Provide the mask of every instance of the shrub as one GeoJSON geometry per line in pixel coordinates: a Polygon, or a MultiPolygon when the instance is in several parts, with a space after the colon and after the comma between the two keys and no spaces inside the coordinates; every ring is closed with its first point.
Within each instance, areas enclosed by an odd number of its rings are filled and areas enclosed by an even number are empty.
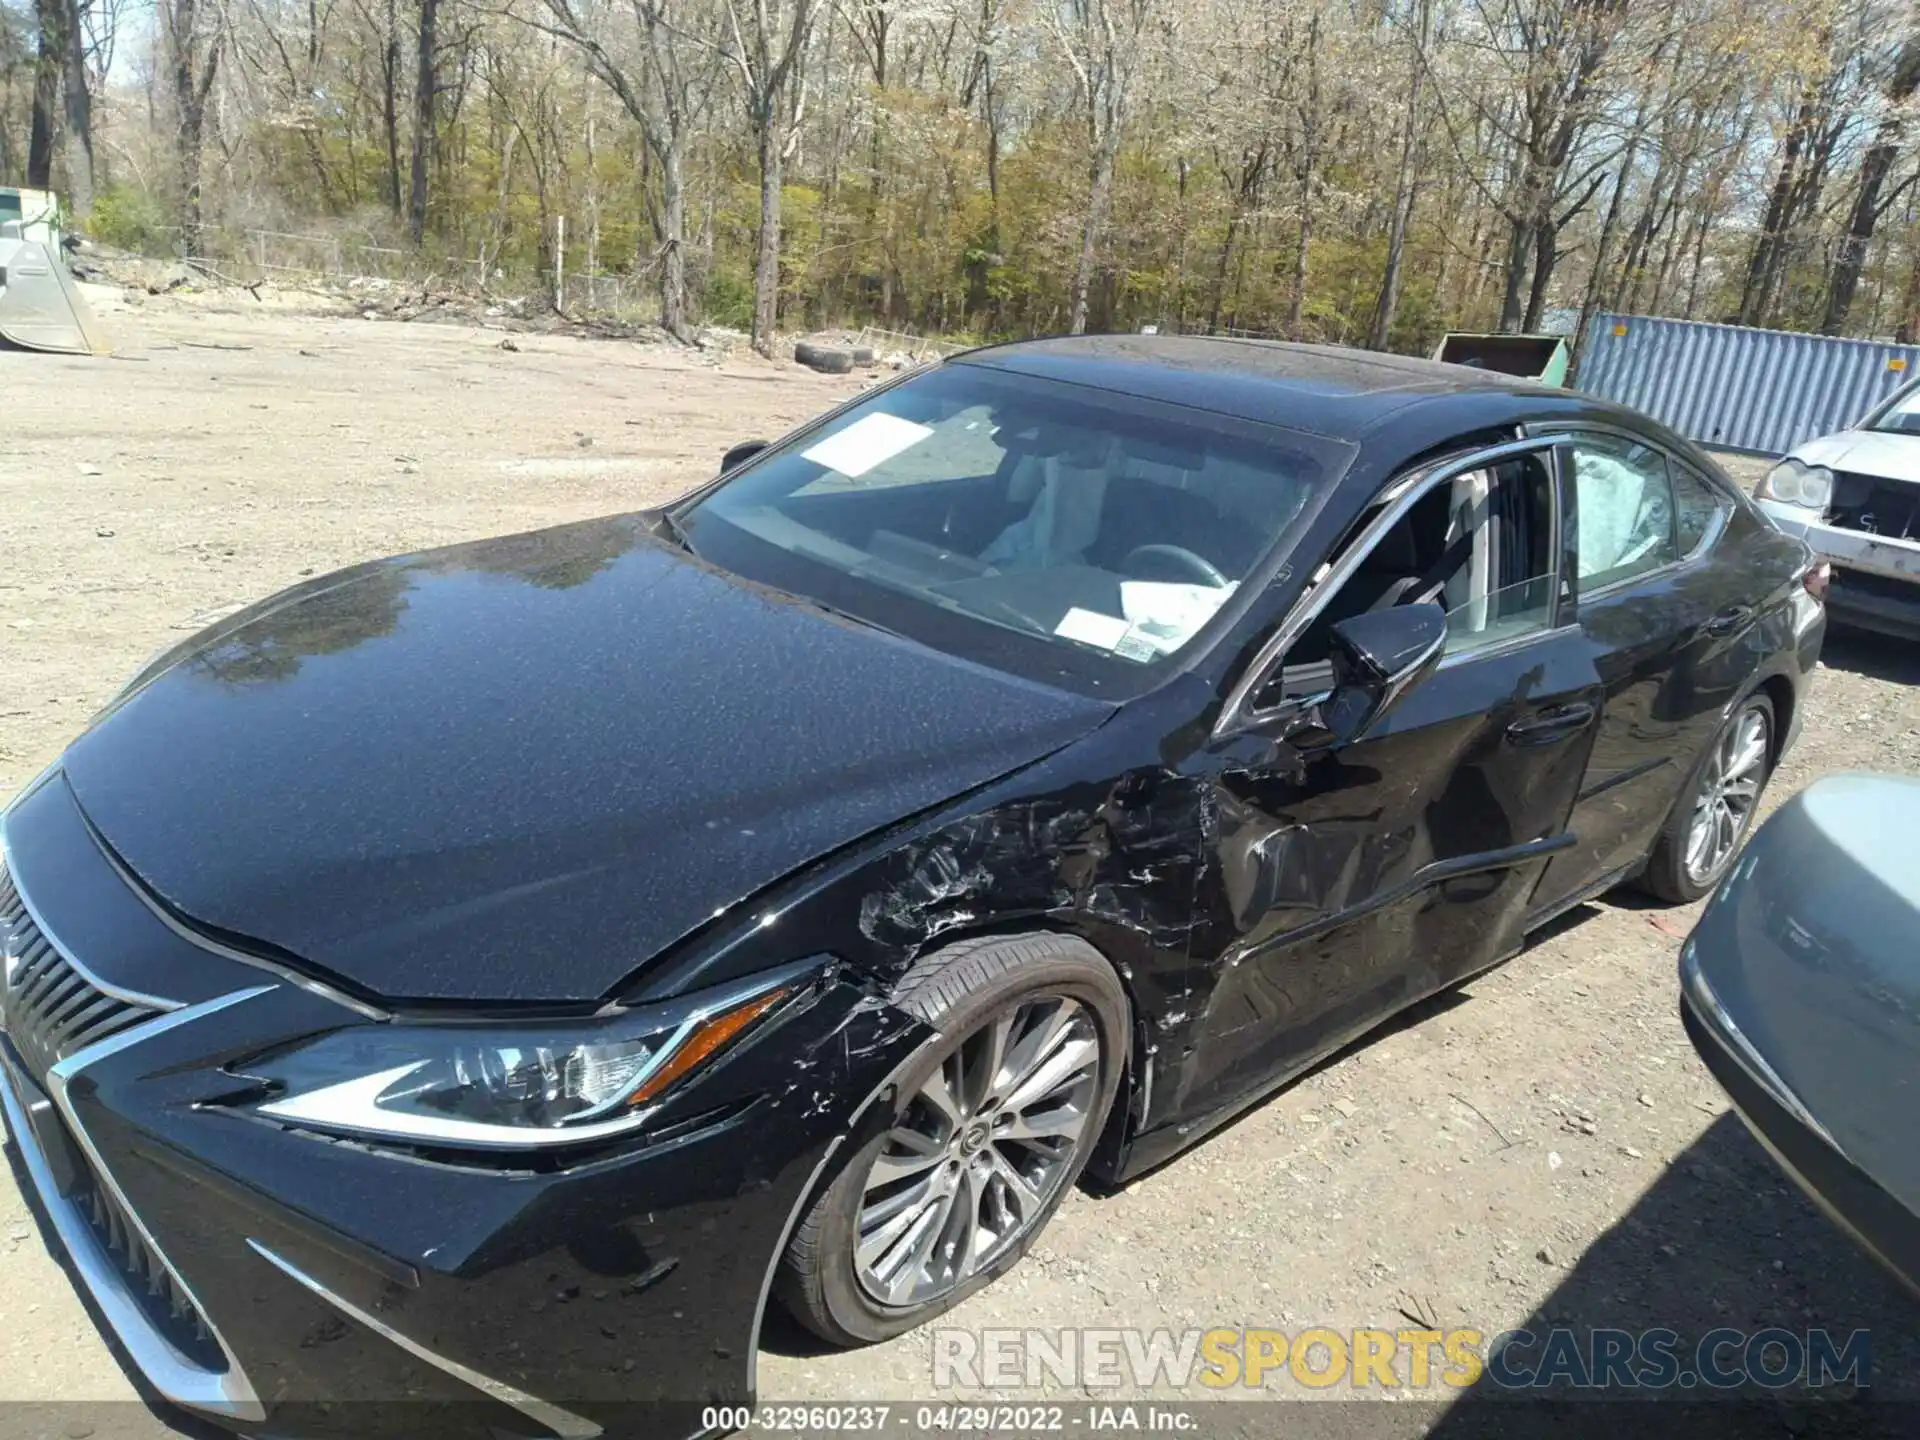
{"type": "Polygon", "coordinates": [[[170,254],[173,249],[173,234],[165,211],[156,197],[142,188],[118,184],[108,186],[97,195],[92,211],[82,227],[90,237],[100,242],[136,252],[159,255],[170,254]]]}

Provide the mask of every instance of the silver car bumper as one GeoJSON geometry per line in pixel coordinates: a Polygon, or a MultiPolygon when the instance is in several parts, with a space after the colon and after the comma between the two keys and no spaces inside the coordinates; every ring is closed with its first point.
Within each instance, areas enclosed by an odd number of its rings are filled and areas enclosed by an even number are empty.
{"type": "Polygon", "coordinates": [[[1920,585],[1920,540],[1903,539],[1836,527],[1824,523],[1805,507],[1771,500],[1759,500],[1758,506],[1782,531],[1803,538],[1816,554],[1840,566],[1920,585]]]}
{"type": "Polygon", "coordinates": [[[1832,563],[1837,575],[1826,600],[1835,619],[1892,634],[1920,638],[1920,541],[1831,526],[1807,508],[1777,501],[1758,500],[1759,507],[1781,531],[1803,538],[1816,555],[1832,563]]]}

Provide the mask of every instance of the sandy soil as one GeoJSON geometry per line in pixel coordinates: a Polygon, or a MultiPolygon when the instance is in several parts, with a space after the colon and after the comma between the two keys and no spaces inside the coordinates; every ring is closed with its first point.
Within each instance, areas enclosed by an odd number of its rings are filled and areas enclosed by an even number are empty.
{"type": "MultiPolygon", "coordinates": [[[[1911,1304],[1793,1191],[1747,1136],[1690,1050],[1675,1015],[1674,958],[1691,916],[1612,899],[1580,909],[1504,968],[1424,1007],[1248,1115],[1192,1153],[1115,1196],[1072,1195],[1027,1264],[942,1322],[951,1326],[1362,1326],[1571,1324],[1702,1333],[1716,1326],[1871,1329],[1876,1389],[1920,1393],[1920,1333],[1911,1304]]],[[[112,360],[0,355],[0,795],[25,783],[145,656],[223,611],[312,573],[378,555],[628,508],[667,497],[703,478],[732,440],[778,433],[854,388],[794,367],[573,339],[491,332],[152,301],[105,316],[124,346],[112,360]]],[[[0,1182],[0,1400],[108,1400],[133,1392],[49,1254],[22,1198],[0,1182]]],[[[1799,744],[1769,791],[1774,803],[1819,774],[1844,769],[1920,770],[1920,653],[1891,643],[1842,636],[1830,643],[1799,744]]],[[[824,1354],[775,1318],[759,1363],[762,1399],[913,1399],[932,1395],[928,1330],[855,1354],[824,1354]]],[[[1372,1406],[1354,1407],[1353,1433],[1419,1433],[1434,1416],[1412,1406],[1396,1424],[1372,1406]]],[[[1282,1377],[1272,1394],[1305,1393],[1282,1377]]]]}

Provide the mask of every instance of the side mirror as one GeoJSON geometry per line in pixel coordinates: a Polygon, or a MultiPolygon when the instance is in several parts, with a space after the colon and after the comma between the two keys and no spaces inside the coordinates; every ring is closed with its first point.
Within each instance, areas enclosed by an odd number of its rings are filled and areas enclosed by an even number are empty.
{"type": "Polygon", "coordinates": [[[736,468],[768,447],[769,441],[762,439],[756,439],[736,443],[724,453],[720,466],[720,473],[724,474],[736,468]]]}
{"type": "Polygon", "coordinates": [[[1447,634],[1446,614],[1439,604],[1425,603],[1364,612],[1333,625],[1331,636],[1334,689],[1319,708],[1319,719],[1336,744],[1350,744],[1391,711],[1409,690],[1426,679],[1440,663],[1447,634]]]}

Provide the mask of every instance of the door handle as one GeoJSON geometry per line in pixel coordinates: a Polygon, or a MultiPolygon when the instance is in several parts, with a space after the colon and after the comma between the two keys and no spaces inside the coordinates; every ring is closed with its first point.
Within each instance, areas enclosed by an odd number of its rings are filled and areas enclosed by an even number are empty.
{"type": "Polygon", "coordinates": [[[1720,612],[1707,622],[1706,629],[1709,634],[1716,636],[1724,636],[1742,627],[1752,615],[1752,607],[1744,605],[1737,605],[1720,612]]]}
{"type": "Polygon", "coordinates": [[[1551,708],[1526,719],[1513,722],[1505,731],[1506,741],[1517,746],[1535,746],[1555,743],[1585,728],[1595,720],[1597,712],[1593,705],[1583,701],[1551,708]]]}

